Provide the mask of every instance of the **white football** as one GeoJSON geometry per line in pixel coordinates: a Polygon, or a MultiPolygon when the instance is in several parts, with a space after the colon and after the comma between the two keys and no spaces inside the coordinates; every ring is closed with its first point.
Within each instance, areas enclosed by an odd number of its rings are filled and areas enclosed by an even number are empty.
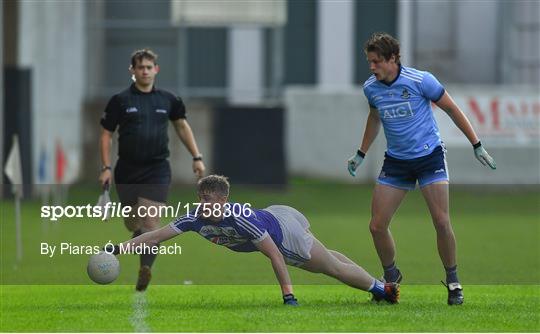
{"type": "Polygon", "coordinates": [[[92,255],[89,260],[87,267],[87,273],[91,280],[99,284],[108,284],[114,281],[118,277],[120,269],[120,265],[118,259],[113,255],[102,251],[97,254],[92,255]]]}

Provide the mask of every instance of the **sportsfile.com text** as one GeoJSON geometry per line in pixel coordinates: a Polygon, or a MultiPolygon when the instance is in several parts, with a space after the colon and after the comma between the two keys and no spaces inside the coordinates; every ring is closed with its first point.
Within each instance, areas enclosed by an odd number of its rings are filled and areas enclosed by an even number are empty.
{"type": "Polygon", "coordinates": [[[191,203],[184,203],[178,202],[176,206],[167,205],[155,206],[138,206],[135,208],[131,206],[124,206],[120,203],[116,202],[110,202],[102,206],[88,204],[86,205],[75,205],[61,206],[57,205],[49,206],[50,205],[41,206],[41,218],[57,221],[61,218],[98,218],[105,220],[112,218],[145,217],[175,218],[181,215],[194,216],[205,215],[203,216],[216,215],[227,217],[231,216],[250,215],[251,211],[251,203],[246,203],[242,204],[236,203],[227,203],[222,206],[216,204],[195,202],[191,203]]]}

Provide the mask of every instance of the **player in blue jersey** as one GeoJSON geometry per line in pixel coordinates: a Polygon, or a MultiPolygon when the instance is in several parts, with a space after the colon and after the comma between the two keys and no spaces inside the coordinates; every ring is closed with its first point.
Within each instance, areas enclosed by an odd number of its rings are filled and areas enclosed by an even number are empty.
{"type": "Polygon", "coordinates": [[[399,284],[395,282],[384,283],[372,277],[366,271],[344,255],[336,251],[327,249],[309,230],[310,225],[305,216],[290,206],[274,205],[264,209],[236,210],[226,211],[236,204],[228,202],[230,184],[224,176],[211,175],[198,180],[197,193],[201,204],[211,210],[201,209],[199,214],[192,213],[182,216],[161,229],[143,234],[120,245],[111,247],[107,250],[118,254],[129,245],[134,247],[138,245],[155,245],[185,232],[194,231],[210,241],[238,252],[249,252],[260,251],[269,258],[281,288],[285,305],[297,305],[297,301],[293,294],[293,289],[286,264],[292,265],[314,273],[322,273],[335,278],[352,287],[371,292],[375,300],[385,300],[391,303],[397,303],[399,298],[399,284]]]}
{"type": "Polygon", "coordinates": [[[355,155],[348,160],[348,171],[354,177],[357,169],[363,161],[367,152],[377,135],[382,124],[387,142],[387,149],[384,162],[375,187],[372,199],[370,229],[374,243],[384,270],[384,281],[389,282],[401,282],[402,276],[395,262],[395,244],[389,229],[390,221],[407,192],[414,189],[418,183],[427,204],[436,230],[438,251],[446,272],[446,284],[448,291],[448,305],[463,304],[463,292],[457,275],[456,246],[455,238],[449,216],[448,189],[449,179],[445,155],[445,149],[431,107],[432,102],[446,112],[471,143],[476,158],[483,164],[495,170],[496,164],[484,148],[467,118],[436,78],[430,73],[401,65],[399,42],[387,33],[374,33],[366,43],[364,49],[372,74],[364,84],[364,93],[369,103],[370,110],[361,144],[355,155]]]}

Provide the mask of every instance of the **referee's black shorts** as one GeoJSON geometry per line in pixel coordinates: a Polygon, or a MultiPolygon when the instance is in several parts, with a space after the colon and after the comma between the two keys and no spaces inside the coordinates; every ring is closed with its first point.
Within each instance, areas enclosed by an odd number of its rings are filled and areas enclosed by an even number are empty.
{"type": "Polygon", "coordinates": [[[121,203],[125,206],[134,206],[137,202],[139,197],[162,203],[166,203],[168,196],[169,189],[171,181],[171,168],[168,160],[162,160],[142,165],[130,163],[119,159],[115,167],[114,174],[117,192],[121,203]]]}

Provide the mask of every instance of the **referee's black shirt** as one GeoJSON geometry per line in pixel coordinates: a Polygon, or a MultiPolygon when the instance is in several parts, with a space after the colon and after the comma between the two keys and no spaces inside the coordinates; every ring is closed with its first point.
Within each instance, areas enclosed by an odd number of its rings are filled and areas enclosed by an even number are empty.
{"type": "Polygon", "coordinates": [[[169,92],[154,88],[148,93],[140,92],[133,83],[129,88],[113,96],[110,100],[101,119],[101,125],[107,130],[113,132],[119,127],[119,159],[133,164],[146,164],[166,159],[169,155],[167,130],[169,120],[174,121],[185,117],[185,107],[183,101],[178,97],[169,92]]]}

